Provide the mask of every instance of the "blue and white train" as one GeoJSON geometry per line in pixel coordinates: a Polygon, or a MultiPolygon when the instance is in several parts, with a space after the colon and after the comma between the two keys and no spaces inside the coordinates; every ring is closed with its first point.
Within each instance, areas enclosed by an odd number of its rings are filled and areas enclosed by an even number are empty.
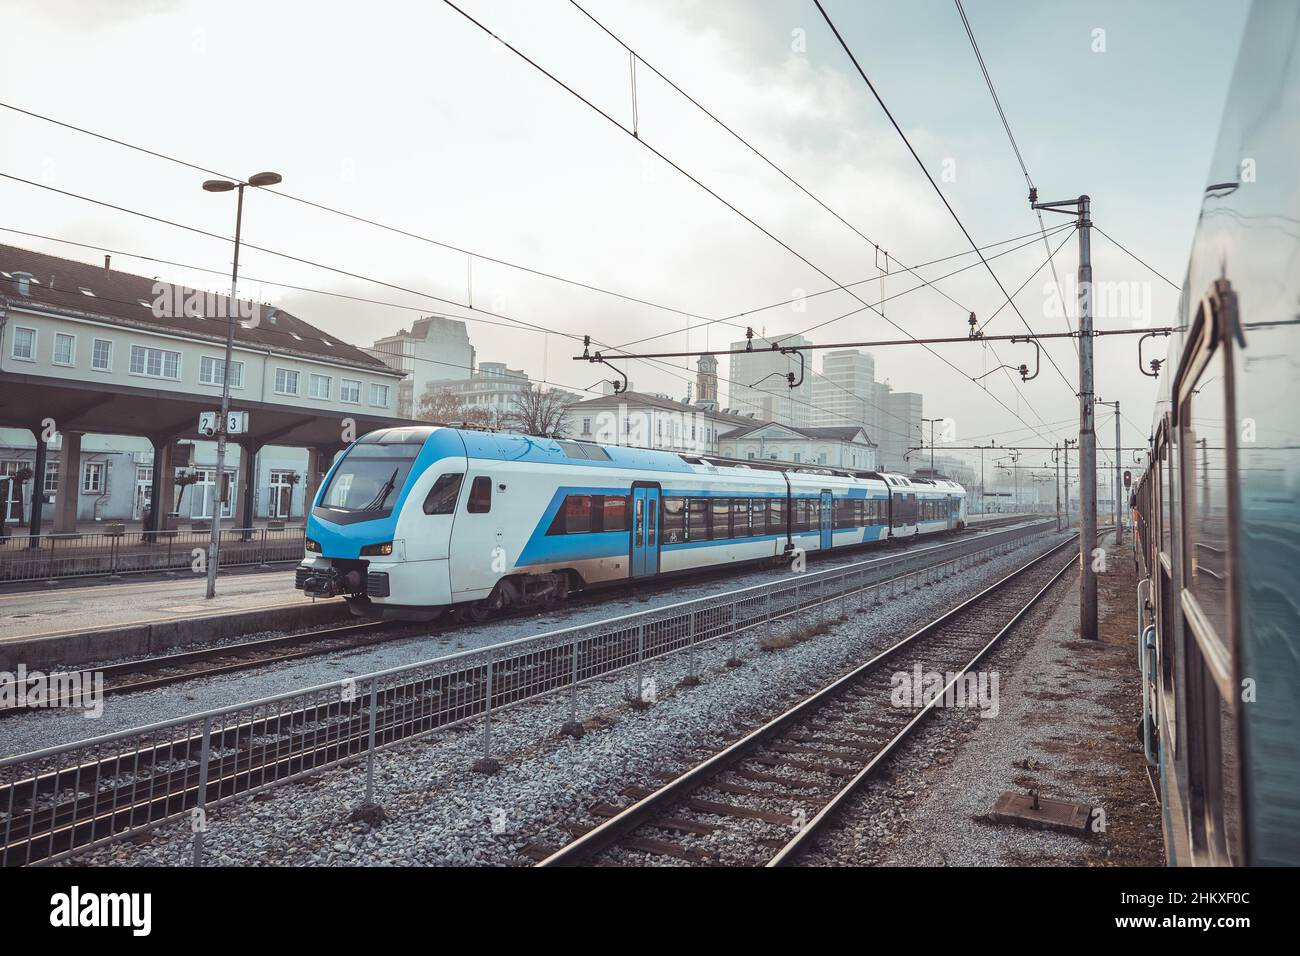
{"type": "Polygon", "coordinates": [[[312,596],[343,596],[388,618],[427,620],[456,605],[478,620],[505,606],[551,603],[576,590],[730,564],[779,559],[789,555],[962,529],[967,519],[965,490],[953,481],[762,461],[746,462],[586,442],[428,426],[385,429],[368,434],[352,444],[327,473],[316,496],[307,523],[307,555],[296,576],[296,586],[312,596]]]}

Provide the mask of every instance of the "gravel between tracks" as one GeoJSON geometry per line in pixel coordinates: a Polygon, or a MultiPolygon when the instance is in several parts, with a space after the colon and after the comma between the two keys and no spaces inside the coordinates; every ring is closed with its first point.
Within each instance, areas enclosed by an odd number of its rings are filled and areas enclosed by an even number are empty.
{"type": "MultiPolygon", "coordinates": [[[[967,572],[860,613],[851,606],[847,617],[824,633],[772,653],[759,650],[760,635],[746,635],[736,642],[742,666],[726,667],[728,641],[709,644],[699,653],[701,685],[689,688],[678,686],[688,664],[683,653],[658,661],[652,671],[658,700],[643,710],[625,702],[632,678],[621,674],[582,687],[578,708],[588,732],[578,741],[556,733],[568,715],[567,696],[556,695],[497,714],[493,722],[493,755],[503,763],[501,773],[486,777],[468,769],[481,754],[480,724],[449,728],[377,755],[374,795],[390,819],[379,827],[348,819],[365,794],[365,763],[329,770],[313,778],[211,810],[206,838],[207,863],[237,865],[521,865],[531,862],[522,851],[532,842],[555,847],[568,840],[563,825],[593,826],[592,803],[626,803],[625,787],[655,785],[663,772],[681,770],[725,745],[949,607],[1067,536],[1051,533],[967,572]]],[[[188,864],[192,854],[188,821],[78,856],[73,863],[188,864]]],[[[664,863],[664,859],[628,854],[627,862],[664,863]]],[[[811,623],[806,613],[797,628],[811,623]]]]}

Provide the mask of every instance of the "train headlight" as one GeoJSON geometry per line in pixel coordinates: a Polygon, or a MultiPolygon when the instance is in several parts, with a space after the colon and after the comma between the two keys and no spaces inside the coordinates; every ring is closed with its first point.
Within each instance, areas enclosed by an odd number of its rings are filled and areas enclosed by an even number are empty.
{"type": "Polygon", "coordinates": [[[393,541],[364,546],[360,552],[361,556],[390,556],[393,552],[393,541]]]}
{"type": "Polygon", "coordinates": [[[310,552],[321,553],[321,547],[319,543],[309,537],[305,539],[305,549],[310,552]]]}

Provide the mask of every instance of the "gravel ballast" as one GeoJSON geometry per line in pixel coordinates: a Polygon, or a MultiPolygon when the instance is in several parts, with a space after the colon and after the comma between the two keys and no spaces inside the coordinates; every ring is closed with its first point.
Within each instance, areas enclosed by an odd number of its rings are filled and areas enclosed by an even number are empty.
{"type": "MultiPolygon", "coordinates": [[[[589,809],[596,804],[627,804],[626,787],[655,787],[665,772],[679,771],[709,755],[932,618],[1067,536],[1051,532],[1032,539],[1030,544],[876,607],[869,601],[860,613],[850,600],[846,619],[837,622],[838,602],[832,607],[825,632],[770,653],[760,650],[762,633],[748,633],[735,642],[741,666],[727,667],[729,640],[716,641],[700,648],[698,686],[680,686],[688,664],[684,652],[654,662],[646,674],[654,678],[655,702],[644,709],[626,703],[632,677],[620,674],[582,686],[578,710],[587,732],[577,740],[557,733],[568,717],[568,695],[555,695],[496,714],[493,719],[492,756],[501,762],[501,772],[487,777],[469,769],[482,754],[481,723],[476,721],[380,752],[376,758],[375,799],[389,819],[378,826],[349,820],[366,792],[364,761],[210,810],[205,843],[208,863],[247,865],[303,864],[308,865],[523,865],[532,861],[524,850],[532,845],[559,846],[570,838],[566,826],[590,827],[601,819],[589,809]]],[[[189,864],[193,842],[187,821],[76,857],[74,863],[189,864]]],[[[817,622],[806,612],[786,626],[792,631],[808,631],[817,622]]],[[[665,863],[666,859],[631,855],[627,862],[665,863]]]]}

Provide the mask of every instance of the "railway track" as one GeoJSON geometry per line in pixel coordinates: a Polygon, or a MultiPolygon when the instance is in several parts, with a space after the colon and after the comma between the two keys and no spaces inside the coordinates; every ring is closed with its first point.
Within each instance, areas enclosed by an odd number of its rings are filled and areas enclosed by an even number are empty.
{"type": "MultiPolygon", "coordinates": [[[[336,685],[293,698],[252,703],[204,722],[203,715],[167,726],[144,737],[126,731],[92,743],[81,759],[36,758],[0,772],[0,865],[23,865],[60,859],[80,849],[106,842],[124,831],[142,831],[200,806],[209,807],[360,757],[373,748],[379,748],[482,716],[489,700],[492,711],[569,686],[575,673],[586,679],[623,670],[628,660],[649,660],[682,650],[681,636],[667,621],[600,637],[501,657],[489,675],[480,664],[434,663],[371,695],[364,686],[346,695],[336,685]],[[205,744],[212,759],[204,760],[205,744]]],[[[699,641],[750,627],[764,617],[736,618],[724,607],[699,612],[699,641]]],[[[781,609],[783,616],[823,604],[823,599],[812,594],[781,609]]]]}
{"type": "Polygon", "coordinates": [[[613,851],[682,864],[737,864],[781,866],[794,862],[854,792],[944,699],[942,695],[918,706],[893,705],[894,674],[941,674],[945,691],[959,687],[984,657],[1077,562],[1077,534],[946,613],[733,744],[653,790],[630,788],[624,792],[633,802],[625,806],[597,805],[592,812],[607,819],[594,828],[568,827],[576,839],[559,849],[530,848],[539,866],[587,865],[610,861],[613,851]],[[1058,558],[1065,549],[1072,551],[1068,561],[1058,558]]]}
{"type": "MultiPolygon", "coordinates": [[[[465,625],[475,626],[479,623],[453,617],[435,625],[413,625],[396,622],[364,621],[342,626],[147,657],[135,660],[84,668],[102,675],[104,697],[156,689],[192,680],[226,674],[333,653],[363,648],[395,640],[450,631],[465,625]]],[[[608,591],[575,592],[569,603],[583,603],[604,600],[610,595],[608,591]]],[[[994,529],[1025,520],[1023,515],[983,522],[970,530],[994,529]]],[[[642,593],[659,591],[678,587],[676,580],[638,585],[642,593]]],[[[539,613],[534,607],[500,613],[498,621],[539,613]]],[[[733,575],[735,569],[720,569],[713,574],[695,575],[695,582],[733,575]]],[[[53,674],[50,679],[54,686],[64,686],[70,674],[53,674]]],[[[0,707],[0,717],[24,710],[19,706],[0,707]]]]}

